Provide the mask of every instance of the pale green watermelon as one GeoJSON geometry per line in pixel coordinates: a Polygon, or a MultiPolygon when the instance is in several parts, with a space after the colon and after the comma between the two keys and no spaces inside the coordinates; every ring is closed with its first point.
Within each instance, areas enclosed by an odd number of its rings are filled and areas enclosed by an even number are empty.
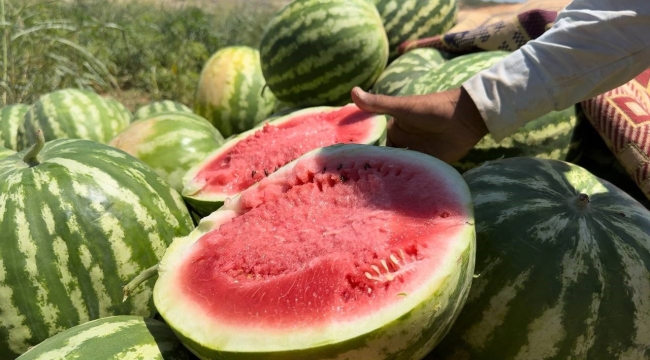
{"type": "Polygon", "coordinates": [[[133,119],[133,115],[129,109],[120,102],[118,100],[111,98],[107,98],[105,99],[109,105],[113,107],[114,111],[116,112],[116,116],[120,117],[121,121],[125,123],[130,123],[133,119]]]}
{"type": "Polygon", "coordinates": [[[10,149],[5,148],[0,146],[0,158],[2,158],[6,157],[15,153],[15,151],[10,149]]]}
{"type": "Polygon", "coordinates": [[[368,0],[294,0],[273,16],[265,31],[261,42],[260,53],[262,70],[268,86],[279,100],[296,107],[331,105],[341,105],[351,102],[350,92],[356,85],[368,90],[371,87],[387,65],[388,53],[388,41],[382,24],[382,20],[372,2],[368,0]]]}
{"type": "Polygon", "coordinates": [[[562,161],[527,158],[513,158],[488,163],[463,175],[470,188],[475,209],[477,237],[476,277],[473,282],[467,302],[451,331],[426,359],[445,360],[583,359],[596,360],[629,359],[650,359],[650,212],[626,193],[577,166],[562,161]]]}
{"type": "Polygon", "coordinates": [[[214,54],[205,65],[201,74],[195,96],[194,111],[207,119],[226,137],[249,130],[269,116],[273,111],[276,100],[270,89],[266,88],[266,84],[260,65],[259,50],[244,46],[236,46],[223,48],[214,54]]]}
{"type": "Polygon", "coordinates": [[[390,58],[395,59],[398,55],[397,50],[400,44],[408,40],[414,40],[433,36],[441,34],[453,27],[456,22],[457,16],[457,0],[373,0],[383,20],[384,27],[388,37],[390,48],[390,58]]]}
{"type": "Polygon", "coordinates": [[[147,118],[160,113],[175,112],[179,112],[192,113],[191,109],[181,103],[170,100],[162,100],[149,103],[138,108],[133,115],[133,121],[144,118],[147,118]]]}
{"type": "Polygon", "coordinates": [[[0,146],[13,150],[17,149],[17,133],[20,126],[24,121],[25,114],[29,111],[30,107],[29,105],[22,104],[6,105],[0,109],[0,146]]]}
{"type": "Polygon", "coordinates": [[[83,360],[87,359],[110,360],[189,360],[195,358],[180,342],[168,326],[162,322],[153,319],[134,316],[114,316],[91,321],[64,331],[42,342],[18,358],[20,360],[53,360],[76,359],[83,360]]]}
{"type": "Polygon", "coordinates": [[[161,262],[153,299],[161,315],[188,348],[204,359],[291,359],[295,360],[334,359],[420,359],[438,343],[450,327],[465,301],[473,275],[474,253],[474,224],[470,194],[461,176],[450,166],[430,156],[408,150],[357,144],[340,144],[307,153],[241,193],[202,221],[194,233],[174,241],[161,262]]]}
{"type": "Polygon", "coordinates": [[[182,178],[189,169],[200,162],[209,154],[221,146],[224,140],[221,134],[205,119],[192,113],[180,112],[169,112],[165,113],[159,113],[150,117],[137,120],[115,137],[109,144],[126,152],[141,160],[151,167],[176,190],[180,193],[183,189],[182,178]]]}
{"type": "Polygon", "coordinates": [[[88,91],[76,89],[64,89],[43,95],[26,113],[24,123],[19,127],[17,149],[22,150],[36,142],[36,131],[41,128],[46,141],[67,138],[74,138],[91,140],[101,143],[108,143],[115,135],[128,126],[129,122],[117,109],[98,94],[88,91]]]}
{"type": "Polygon", "coordinates": [[[92,141],[77,139],[58,139],[25,151],[0,159],[0,226],[2,237],[0,249],[0,359],[13,359],[34,345],[62,331],[97,318],[123,314],[152,316],[154,312],[151,296],[152,283],[140,288],[124,302],[122,286],[142,271],[159,262],[167,247],[174,237],[186,235],[193,229],[192,220],[179,194],[145,164],[128,154],[112,147],[92,141]]]}
{"type": "Polygon", "coordinates": [[[387,95],[397,95],[401,92],[403,87],[425,75],[444,63],[444,58],[438,50],[429,48],[422,48],[413,50],[399,57],[389,65],[381,75],[372,88],[372,93],[387,95]]]}

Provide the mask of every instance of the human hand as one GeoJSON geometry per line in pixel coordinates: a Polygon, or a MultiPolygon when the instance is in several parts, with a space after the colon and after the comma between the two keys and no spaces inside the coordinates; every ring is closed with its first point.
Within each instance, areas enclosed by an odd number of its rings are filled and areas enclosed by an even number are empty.
{"type": "Polygon", "coordinates": [[[355,87],[351,93],[354,103],[361,109],[368,112],[384,114],[391,116],[388,127],[388,146],[407,148],[429,154],[449,163],[459,160],[471,150],[481,138],[487,134],[488,130],[479,112],[470,96],[461,88],[427,95],[396,97],[383,95],[376,95],[365,92],[360,87],[355,87]]]}

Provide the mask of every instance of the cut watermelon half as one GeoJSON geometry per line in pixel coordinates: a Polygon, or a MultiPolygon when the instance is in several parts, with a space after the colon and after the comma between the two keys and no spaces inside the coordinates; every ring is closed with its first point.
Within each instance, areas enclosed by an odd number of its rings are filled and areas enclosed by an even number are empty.
{"type": "Polygon", "coordinates": [[[154,293],[155,307],[189,349],[207,359],[421,359],[446,334],[466,299],[473,274],[475,251],[475,232],[470,193],[460,174],[450,166],[430,156],[408,150],[362,145],[337,145],[309,152],[241,193],[202,221],[192,235],[174,240],[161,263],[154,293]]]}
{"type": "Polygon", "coordinates": [[[241,134],[229,140],[218,149],[209,155],[201,162],[188,171],[183,180],[184,187],[182,195],[195,212],[201,216],[205,216],[220,207],[227,198],[232,197],[305,153],[315,149],[339,143],[378,144],[385,138],[386,128],[386,116],[368,113],[361,110],[353,104],[342,107],[317,107],[300,110],[265,123],[261,126],[241,134]]]}

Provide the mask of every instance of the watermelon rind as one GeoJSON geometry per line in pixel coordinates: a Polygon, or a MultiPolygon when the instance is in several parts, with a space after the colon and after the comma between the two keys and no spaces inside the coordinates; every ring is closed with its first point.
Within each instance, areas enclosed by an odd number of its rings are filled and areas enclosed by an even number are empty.
{"type": "Polygon", "coordinates": [[[351,102],[350,91],[356,86],[366,89],[370,88],[387,65],[389,46],[380,15],[372,2],[368,0],[294,0],[284,7],[271,19],[264,32],[260,47],[260,57],[262,70],[268,86],[277,98],[293,107],[338,106],[351,102]]]}
{"type": "Polygon", "coordinates": [[[133,115],[129,109],[126,106],[116,99],[112,98],[107,98],[105,99],[109,106],[113,107],[114,110],[117,117],[119,117],[123,123],[130,123],[133,119],[133,115]]]}
{"type": "Polygon", "coordinates": [[[15,152],[14,150],[5,148],[0,146],[0,159],[6,157],[10,155],[15,154],[15,152]]]}
{"type": "Polygon", "coordinates": [[[401,56],[391,63],[384,71],[373,86],[372,93],[387,95],[398,95],[404,86],[433,70],[446,61],[438,50],[430,48],[422,48],[413,50],[401,56]]]}
{"type": "Polygon", "coordinates": [[[17,359],[22,360],[84,359],[119,360],[189,360],[195,358],[191,352],[185,348],[167,325],[157,320],[135,316],[114,316],[95,320],[73,327],[46,340],[34,347],[17,359]]]}
{"type": "Polygon", "coordinates": [[[161,113],[174,112],[178,112],[193,113],[193,111],[188,107],[178,102],[170,100],[162,100],[149,103],[138,108],[133,115],[133,121],[140,119],[147,118],[161,113]]]}
{"type": "Polygon", "coordinates": [[[125,152],[93,141],[77,139],[60,139],[45,143],[37,158],[38,162],[28,164],[23,161],[29,149],[0,159],[0,228],[3,232],[0,250],[0,312],[3,316],[0,325],[0,359],[13,359],[32,346],[66,329],[97,318],[115,315],[153,316],[154,310],[151,295],[153,282],[148,282],[123,302],[122,286],[142,271],[158,263],[173,238],[188,234],[195,227],[181,196],[148,166],[125,152]]]}
{"type": "Polygon", "coordinates": [[[442,34],[454,26],[457,19],[457,0],[372,0],[375,4],[379,13],[383,20],[383,24],[388,38],[390,49],[390,61],[399,57],[398,48],[404,41],[420,39],[442,34]]]}
{"type": "Polygon", "coordinates": [[[46,141],[68,138],[92,140],[101,143],[108,143],[115,135],[128,126],[129,122],[115,107],[99,95],[90,91],[70,88],[59,90],[43,95],[33,104],[25,115],[24,120],[17,132],[17,150],[26,149],[37,141],[37,130],[41,130],[46,141]]]}
{"type": "Polygon", "coordinates": [[[438,343],[448,330],[465,302],[473,275],[473,267],[475,255],[475,230],[469,191],[459,174],[450,166],[427,155],[407,150],[356,144],[339,144],[309,152],[243,192],[253,191],[263,183],[281,183],[292,176],[292,170],[301,160],[316,157],[359,156],[380,155],[422,167],[422,171],[429,171],[453,184],[453,193],[464,206],[468,219],[456,237],[448,239],[455,244],[438,272],[433,274],[417,292],[410,294],[387,309],[370,314],[367,318],[341,326],[332,324],[327,328],[321,328],[310,331],[291,331],[281,334],[274,334],[251,330],[242,332],[233,331],[210,321],[210,316],[176,290],[177,283],[175,270],[180,266],[196,241],[203,235],[240,214],[239,195],[204,219],[194,232],[187,236],[176,239],[169,248],[160,264],[159,276],[154,289],[154,302],[161,315],[187,347],[202,359],[420,359],[438,343]]]}
{"type": "Polygon", "coordinates": [[[582,359],[597,360],[650,358],[649,322],[650,318],[650,212],[625,192],[576,165],[562,161],[531,158],[512,158],[487,163],[464,174],[471,191],[475,210],[477,237],[476,274],[467,303],[448,335],[427,359],[445,360],[450,359],[502,360],[521,359],[582,359]]]}
{"type": "Polygon", "coordinates": [[[123,150],[141,160],[151,167],[177,191],[181,192],[183,187],[182,178],[187,171],[224,143],[223,135],[204,118],[192,113],[182,112],[163,112],[135,121],[111,140],[110,145],[123,150]]]}
{"type": "MultiPolygon", "coordinates": [[[[183,177],[183,189],[181,193],[184,199],[193,211],[194,211],[200,216],[206,216],[220,207],[231,195],[220,193],[199,193],[203,187],[203,183],[194,180],[197,174],[208,164],[213,160],[237,145],[237,143],[248,137],[253,135],[265,124],[273,125],[277,126],[283,123],[291,121],[296,117],[311,114],[317,114],[336,110],[339,107],[320,106],[322,107],[312,107],[292,112],[286,115],[275,118],[270,121],[259,124],[257,127],[230,138],[220,147],[208,155],[199,163],[190,169],[183,177]]],[[[376,115],[374,119],[375,126],[369,134],[364,144],[379,145],[385,145],[387,129],[387,118],[382,115],[376,115]]]]}
{"type": "Polygon", "coordinates": [[[10,105],[6,105],[0,109],[0,146],[10,149],[17,150],[17,133],[20,126],[24,121],[25,114],[30,110],[30,106],[25,104],[14,104],[10,105]]]}
{"type": "Polygon", "coordinates": [[[249,130],[272,114],[276,103],[276,98],[270,89],[266,87],[266,82],[262,73],[259,50],[245,46],[224,47],[211,56],[204,66],[199,79],[194,102],[194,112],[204,117],[209,121],[226,137],[249,130]]]}

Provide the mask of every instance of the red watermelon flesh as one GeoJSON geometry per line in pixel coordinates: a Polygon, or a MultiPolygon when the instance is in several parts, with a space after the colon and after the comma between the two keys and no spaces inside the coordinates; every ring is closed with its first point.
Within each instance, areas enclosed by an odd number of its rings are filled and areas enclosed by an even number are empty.
{"type": "MultiPolygon", "coordinates": [[[[177,279],[184,296],[221,325],[237,327],[254,323],[254,328],[283,331],[325,326],[333,321],[348,322],[358,320],[379,309],[386,308],[417,290],[444,262],[455,245],[452,240],[463,232],[471,211],[455,189],[458,185],[445,180],[441,174],[425,171],[417,162],[386,160],[380,152],[377,156],[324,158],[314,157],[298,162],[289,174],[268,179],[242,194],[235,206],[239,215],[199,239],[185,259],[177,279]]],[[[277,154],[278,163],[288,158],[277,154]]]]}
{"type": "Polygon", "coordinates": [[[303,154],[314,149],[340,143],[376,143],[385,131],[386,122],[385,117],[364,112],[354,105],[349,105],[341,108],[315,108],[303,110],[268,123],[231,140],[193,169],[186,176],[183,196],[202,201],[223,201],[227,197],[237,194],[303,154]]]}

